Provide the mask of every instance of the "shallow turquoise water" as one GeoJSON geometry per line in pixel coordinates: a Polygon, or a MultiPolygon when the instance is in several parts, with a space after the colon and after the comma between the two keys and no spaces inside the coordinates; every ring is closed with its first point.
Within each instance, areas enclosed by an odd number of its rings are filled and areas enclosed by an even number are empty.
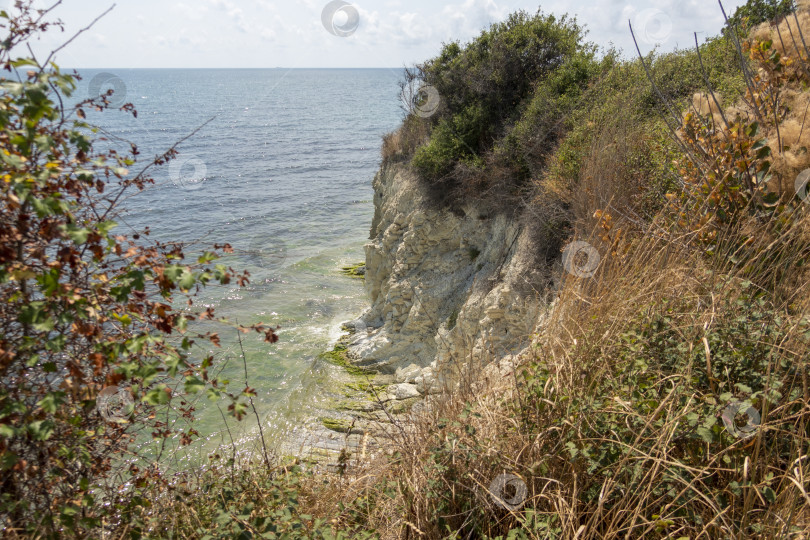
{"type": "MultiPolygon", "coordinates": [[[[236,252],[226,263],[250,271],[252,284],[243,290],[235,286],[207,288],[199,302],[215,307],[217,314],[242,323],[266,322],[279,325],[280,343],[268,346],[254,332],[244,337],[249,384],[259,392],[255,400],[271,447],[284,433],[316,414],[329,378],[337,376],[336,369],[315,359],[339,337],[339,323],[355,318],[367,304],[362,282],[341,276],[339,267],[361,261],[373,211],[371,181],[379,165],[381,136],[399,125],[398,70],[82,70],[83,81],[77,98],[111,87],[139,110],[137,120],[117,111],[91,115],[89,119],[114,135],[138,144],[143,157],[158,154],[211,118],[209,123],[181,146],[179,160],[155,173],[156,185],[125,201],[126,213],[120,227],[138,230],[149,225],[156,239],[230,243],[236,252]]],[[[199,398],[199,416],[196,428],[204,437],[190,451],[201,456],[214,445],[235,438],[254,437],[256,420],[231,425],[228,435],[218,409],[199,398]]],[[[244,374],[235,332],[221,327],[222,349],[213,349],[233,390],[243,388],[244,374]]]]}

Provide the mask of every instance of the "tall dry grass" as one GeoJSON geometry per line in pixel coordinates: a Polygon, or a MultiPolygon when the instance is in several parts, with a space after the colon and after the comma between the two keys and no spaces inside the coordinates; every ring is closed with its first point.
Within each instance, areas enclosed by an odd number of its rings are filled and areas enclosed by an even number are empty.
{"type": "Polygon", "coordinates": [[[427,119],[422,118],[416,115],[410,114],[403,120],[403,124],[396,130],[383,136],[383,141],[381,149],[381,155],[383,164],[394,162],[406,159],[411,156],[419,146],[426,142],[429,136],[430,129],[430,125],[427,119]]]}

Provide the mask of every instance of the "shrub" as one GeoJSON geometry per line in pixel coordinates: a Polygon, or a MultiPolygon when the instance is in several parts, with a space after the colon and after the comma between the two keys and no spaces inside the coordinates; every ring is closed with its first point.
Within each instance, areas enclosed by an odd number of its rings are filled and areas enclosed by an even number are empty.
{"type": "MultiPolygon", "coordinates": [[[[149,459],[124,464],[122,459],[137,435],[188,445],[198,433],[184,421],[193,418],[193,408],[184,395],[206,389],[211,397],[228,396],[230,412],[237,417],[244,415],[252,390],[229,395],[208,371],[213,359],[197,341],[218,346],[218,335],[205,330],[200,321],[214,318],[214,311],[190,307],[196,291],[210,283],[247,282],[247,276],[215,262],[221,254],[231,251],[227,244],[194,255],[186,253],[183,244],[151,242],[146,231],[129,236],[115,229],[119,200],[153,182],[148,171],[178,154],[174,147],[133,174],[128,169],[136,165],[137,148],[97,150],[97,130],[87,123],[85,110],[108,110],[109,94],[86,99],[71,107],[66,105],[76,87],[76,77],[62,73],[55,63],[44,65],[31,58],[12,58],[12,50],[51,26],[29,2],[17,2],[17,16],[0,11],[0,26],[8,33],[0,49],[5,76],[0,79],[0,159],[3,165],[0,186],[0,486],[0,519],[7,531],[48,537],[83,536],[99,528],[105,515],[142,501],[139,491],[164,480],[149,459]],[[131,490],[120,490],[109,478],[119,474],[133,483],[131,490]]],[[[269,342],[276,339],[273,329],[255,324],[269,342]]],[[[131,103],[120,109],[136,116],[131,103]]]]}
{"type": "MultiPolygon", "coordinates": [[[[621,62],[605,57],[602,70],[576,100],[560,126],[563,135],[549,154],[543,167],[532,174],[534,186],[529,207],[542,220],[550,216],[558,224],[564,214],[567,224],[588,235],[594,225],[593,213],[609,206],[615,209],[617,230],[644,229],[667,201],[662,196],[679,184],[678,172],[671,162],[683,157],[683,150],[672,137],[674,126],[680,125],[681,117],[670,112],[691,107],[694,93],[703,88],[707,79],[720,100],[731,100],[745,87],[733,46],[725,37],[717,37],[700,45],[700,54],[705,71],[701,69],[696,51],[683,51],[649,56],[643,59],[649,70],[649,78],[640,60],[621,62]]],[[[566,227],[555,227],[566,235],[566,227]]]]}
{"type": "Polygon", "coordinates": [[[475,166],[481,166],[481,159],[476,149],[483,135],[486,123],[481,105],[477,104],[469,106],[458,114],[440,120],[437,126],[433,128],[430,139],[425,145],[418,148],[413,157],[412,165],[425,177],[437,181],[444,180],[454,169],[458,163],[464,163],[475,166]]]}
{"type": "Polygon", "coordinates": [[[556,86],[548,88],[550,92],[563,92],[578,82],[583,70],[587,71],[593,55],[593,47],[582,42],[583,30],[572,20],[539,14],[531,16],[522,11],[513,14],[503,23],[494,24],[477,38],[463,46],[455,42],[445,45],[438,57],[420,66],[414,71],[406,71],[406,85],[417,79],[435,88],[441,98],[441,106],[429,121],[432,127],[429,143],[415,152],[412,164],[425,180],[443,183],[443,191],[452,193],[459,185],[459,180],[469,168],[484,170],[485,156],[518,120],[534,94],[536,85],[552,74],[561,70],[555,79],[556,86]],[[461,172],[454,178],[456,165],[461,165],[461,172]]]}
{"type": "Polygon", "coordinates": [[[214,455],[205,470],[194,473],[188,472],[176,475],[169,486],[162,490],[154,490],[147,504],[129,509],[122,517],[121,531],[131,531],[141,538],[202,538],[221,540],[240,538],[265,538],[327,540],[369,539],[379,537],[372,531],[364,531],[356,521],[359,510],[374,501],[354,500],[327,517],[318,517],[313,515],[321,501],[328,500],[329,486],[318,480],[310,464],[291,464],[270,469],[247,462],[223,464],[219,455],[214,455]]]}
{"type": "Polygon", "coordinates": [[[795,0],[748,0],[745,4],[737,8],[734,14],[728,19],[726,28],[736,28],[744,34],[753,27],[761,23],[773,21],[791,13],[795,10],[795,0]]]}
{"type": "MultiPolygon", "coordinates": [[[[420,125],[429,130],[429,139],[411,152],[403,149],[403,156],[412,156],[411,164],[437,202],[451,207],[472,199],[497,211],[513,213],[528,210],[539,226],[561,212],[550,208],[570,205],[581,180],[571,173],[580,169],[596,140],[605,148],[613,144],[598,132],[603,129],[617,133],[615,123],[632,118],[635,133],[624,133],[620,136],[647,141],[633,150],[637,157],[650,152],[649,145],[669,144],[659,135],[669,112],[666,103],[671,101],[676,109],[686,105],[707,80],[719,96],[733,99],[743,86],[734,45],[724,37],[714,38],[700,45],[702,70],[695,50],[645,57],[655,86],[651,87],[640,61],[622,62],[613,50],[597,59],[593,46],[582,41],[582,32],[573,20],[518,13],[500,25],[495,25],[469,44],[449,43],[437,57],[406,73],[403,89],[411,88],[417,81],[434,86],[441,97],[441,106],[426,120],[413,113],[407,116],[402,127],[420,125]],[[566,200],[533,206],[533,202],[552,196],[558,199],[567,190],[566,200]],[[517,61],[523,57],[540,59],[527,64],[517,61]],[[548,178],[550,169],[556,171],[554,180],[548,178]]],[[[631,197],[645,203],[644,213],[647,218],[655,213],[662,186],[671,181],[672,173],[655,163],[655,170],[643,170],[644,159],[636,159],[637,177],[650,176],[656,179],[649,195],[635,194],[631,197]]],[[[418,139],[425,140],[422,130],[418,139]]]]}
{"type": "Polygon", "coordinates": [[[522,111],[518,120],[508,127],[506,134],[495,145],[490,160],[493,166],[498,165],[505,166],[508,173],[516,178],[516,183],[521,184],[540,173],[546,163],[546,158],[553,150],[558,141],[562,140],[568,128],[569,115],[581,107],[580,103],[590,84],[614,66],[616,60],[610,54],[600,62],[596,62],[590,53],[578,53],[570,58],[562,65],[540,81],[522,111]]]}

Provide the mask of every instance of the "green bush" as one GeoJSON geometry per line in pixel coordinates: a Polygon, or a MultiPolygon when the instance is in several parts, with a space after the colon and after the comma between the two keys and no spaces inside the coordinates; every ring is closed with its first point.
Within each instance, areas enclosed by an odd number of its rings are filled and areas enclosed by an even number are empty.
{"type": "Polygon", "coordinates": [[[589,52],[580,52],[570,58],[561,66],[548,75],[535,89],[516,122],[509,127],[504,137],[495,144],[492,162],[504,167],[521,183],[534,174],[538,174],[545,163],[545,157],[552,152],[556,144],[568,131],[571,114],[581,108],[581,101],[590,83],[611,68],[615,63],[612,55],[606,57],[598,63],[589,52]]]}
{"type": "Polygon", "coordinates": [[[457,163],[465,163],[475,166],[480,166],[482,162],[477,150],[485,128],[486,122],[481,104],[474,104],[452,117],[442,119],[433,130],[430,140],[416,151],[411,164],[419,170],[423,177],[438,180],[444,178],[452,172],[457,163]]]}
{"type": "MultiPolygon", "coordinates": [[[[631,322],[617,343],[599,342],[600,357],[596,366],[587,367],[580,388],[558,400],[556,410],[547,399],[549,380],[555,380],[543,362],[529,365],[524,372],[526,392],[514,414],[525,422],[520,432],[544,434],[558,431],[564,435],[545,438],[547,446],[538,453],[550,456],[565,452],[567,464],[576,472],[581,506],[610,514],[626,503],[627,494],[648,493],[649,508],[641,508],[642,498],[634,510],[660,520],[654,528],[660,533],[679,526],[701,530],[719,510],[749,535],[758,530],[753,515],[746,526],[746,492],[757,491],[755,506],[766,517],[786,488],[785,477],[809,433],[796,419],[802,415],[803,392],[802,371],[805,363],[795,351],[806,350],[807,335],[788,348],[784,345],[809,328],[807,319],[801,320],[798,333],[762,292],[750,283],[717,283],[706,291],[706,300],[714,302],[712,324],[699,325],[691,304],[680,299],[665,299],[643,308],[637,320],[631,322]],[[745,445],[747,435],[761,437],[760,463],[746,479],[740,472],[751,455],[750,445],[745,445]],[[729,413],[733,404],[743,411],[752,406],[761,416],[761,420],[748,419],[747,432],[734,432],[745,423],[746,414],[729,413]],[[667,462],[660,479],[650,484],[650,472],[661,453],[667,462]]],[[[544,467],[553,467],[554,457],[549,457],[544,467]]]]}
{"type": "MultiPolygon", "coordinates": [[[[152,183],[151,169],[176,157],[175,147],[139,167],[139,173],[130,173],[139,153],[134,145],[125,151],[98,149],[98,129],[88,123],[86,110],[110,110],[110,93],[67,105],[77,86],[77,76],[63,73],[54,62],[44,65],[31,58],[16,58],[11,55],[52,25],[30,1],[16,2],[14,17],[0,10],[0,28],[5,33],[0,53],[0,157],[3,180],[0,184],[0,459],[0,519],[5,530],[40,538],[97,536],[103,520],[130,504],[139,505],[139,491],[159,482],[155,463],[144,453],[130,460],[136,438],[186,446],[199,434],[185,420],[193,419],[194,406],[185,397],[202,390],[212,398],[227,398],[231,415],[242,418],[253,393],[251,388],[233,395],[209,369],[214,361],[208,348],[220,344],[217,333],[205,332],[202,320],[214,318],[213,310],[186,307],[202,288],[212,284],[247,283],[247,276],[214,261],[232,249],[227,245],[215,245],[210,252],[184,253],[183,243],[157,243],[142,234],[119,231],[113,219],[122,211],[118,203],[152,183]],[[121,477],[132,483],[132,490],[118,490],[117,482],[121,477]]],[[[266,341],[277,340],[272,328],[257,324],[252,329],[265,332],[266,341]]],[[[133,105],[125,104],[120,112],[136,115],[133,105]]]]}
{"type": "MultiPolygon", "coordinates": [[[[485,155],[519,118],[533,94],[537,83],[565,65],[567,74],[576,72],[576,66],[589,63],[594,49],[582,41],[584,31],[572,20],[539,14],[531,16],[521,10],[511,15],[505,22],[492,25],[490,29],[463,47],[456,42],[445,45],[439,56],[419,67],[416,73],[411,75],[434,87],[441,97],[442,107],[432,120],[434,127],[430,140],[424,148],[417,151],[413,164],[423,178],[434,181],[448,177],[457,163],[481,167],[485,155]]],[[[557,77],[563,87],[569,87],[565,75],[557,77]]]]}
{"type": "Polygon", "coordinates": [[[792,13],[795,9],[795,4],[794,0],[748,0],[745,4],[737,9],[732,17],[729,17],[726,28],[737,28],[743,32],[752,27],[767,21],[772,21],[782,16],[792,13]]]}
{"type": "MultiPolygon", "coordinates": [[[[615,50],[598,57],[593,45],[584,41],[582,29],[571,19],[517,12],[502,24],[496,24],[465,46],[455,42],[445,45],[438,56],[406,74],[404,87],[417,81],[434,86],[441,98],[441,106],[428,120],[411,113],[402,125],[412,126],[421,121],[430,135],[422,145],[401,145],[404,156],[412,155],[411,165],[438,202],[450,206],[472,198],[485,200],[497,210],[508,211],[523,208],[528,200],[548,197],[548,193],[534,189],[531,182],[543,177],[550,168],[566,176],[561,184],[576,190],[579,174],[596,138],[604,128],[621,123],[635,125],[632,137],[646,141],[634,150],[639,155],[653,153],[642,146],[669,144],[660,136],[671,111],[686,108],[694,93],[706,89],[706,81],[721,98],[733,99],[743,86],[734,45],[722,35],[700,45],[700,61],[694,48],[660,55],[651,54],[644,58],[649,75],[640,60],[622,61],[615,50]]],[[[647,171],[641,158],[632,167],[640,200],[658,200],[671,175],[655,161],[647,171]],[[639,179],[647,174],[652,180],[649,195],[639,179]]],[[[547,211],[535,209],[542,221],[547,211]]],[[[669,117],[667,121],[672,126],[681,120],[669,117]]],[[[644,212],[651,215],[655,207],[644,212]]]]}
{"type": "Polygon", "coordinates": [[[369,539],[379,537],[374,531],[364,531],[358,522],[358,514],[365,504],[373,504],[373,501],[361,500],[352,501],[328,519],[314,516],[308,505],[307,497],[314,495],[309,491],[313,484],[325,489],[323,482],[314,482],[315,474],[296,465],[268,470],[262,466],[254,468],[248,463],[223,468],[215,455],[205,472],[184,473],[175,478],[173,486],[162,492],[154,491],[152,500],[144,500],[142,505],[131,508],[122,518],[130,531],[129,538],[200,538],[208,540],[223,540],[249,538],[260,538],[298,540],[328,540],[369,539]]]}

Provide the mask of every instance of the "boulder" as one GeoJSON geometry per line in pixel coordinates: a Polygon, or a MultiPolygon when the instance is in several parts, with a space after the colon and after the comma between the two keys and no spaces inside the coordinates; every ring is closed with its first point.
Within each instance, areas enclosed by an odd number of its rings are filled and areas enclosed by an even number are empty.
{"type": "Polygon", "coordinates": [[[395,375],[395,379],[397,383],[409,383],[413,384],[416,378],[421,375],[422,368],[416,364],[413,363],[405,367],[401,367],[397,369],[395,375]]]}
{"type": "Polygon", "coordinates": [[[388,394],[391,399],[403,400],[420,396],[420,393],[414,384],[404,383],[390,385],[388,388],[388,394]]]}

